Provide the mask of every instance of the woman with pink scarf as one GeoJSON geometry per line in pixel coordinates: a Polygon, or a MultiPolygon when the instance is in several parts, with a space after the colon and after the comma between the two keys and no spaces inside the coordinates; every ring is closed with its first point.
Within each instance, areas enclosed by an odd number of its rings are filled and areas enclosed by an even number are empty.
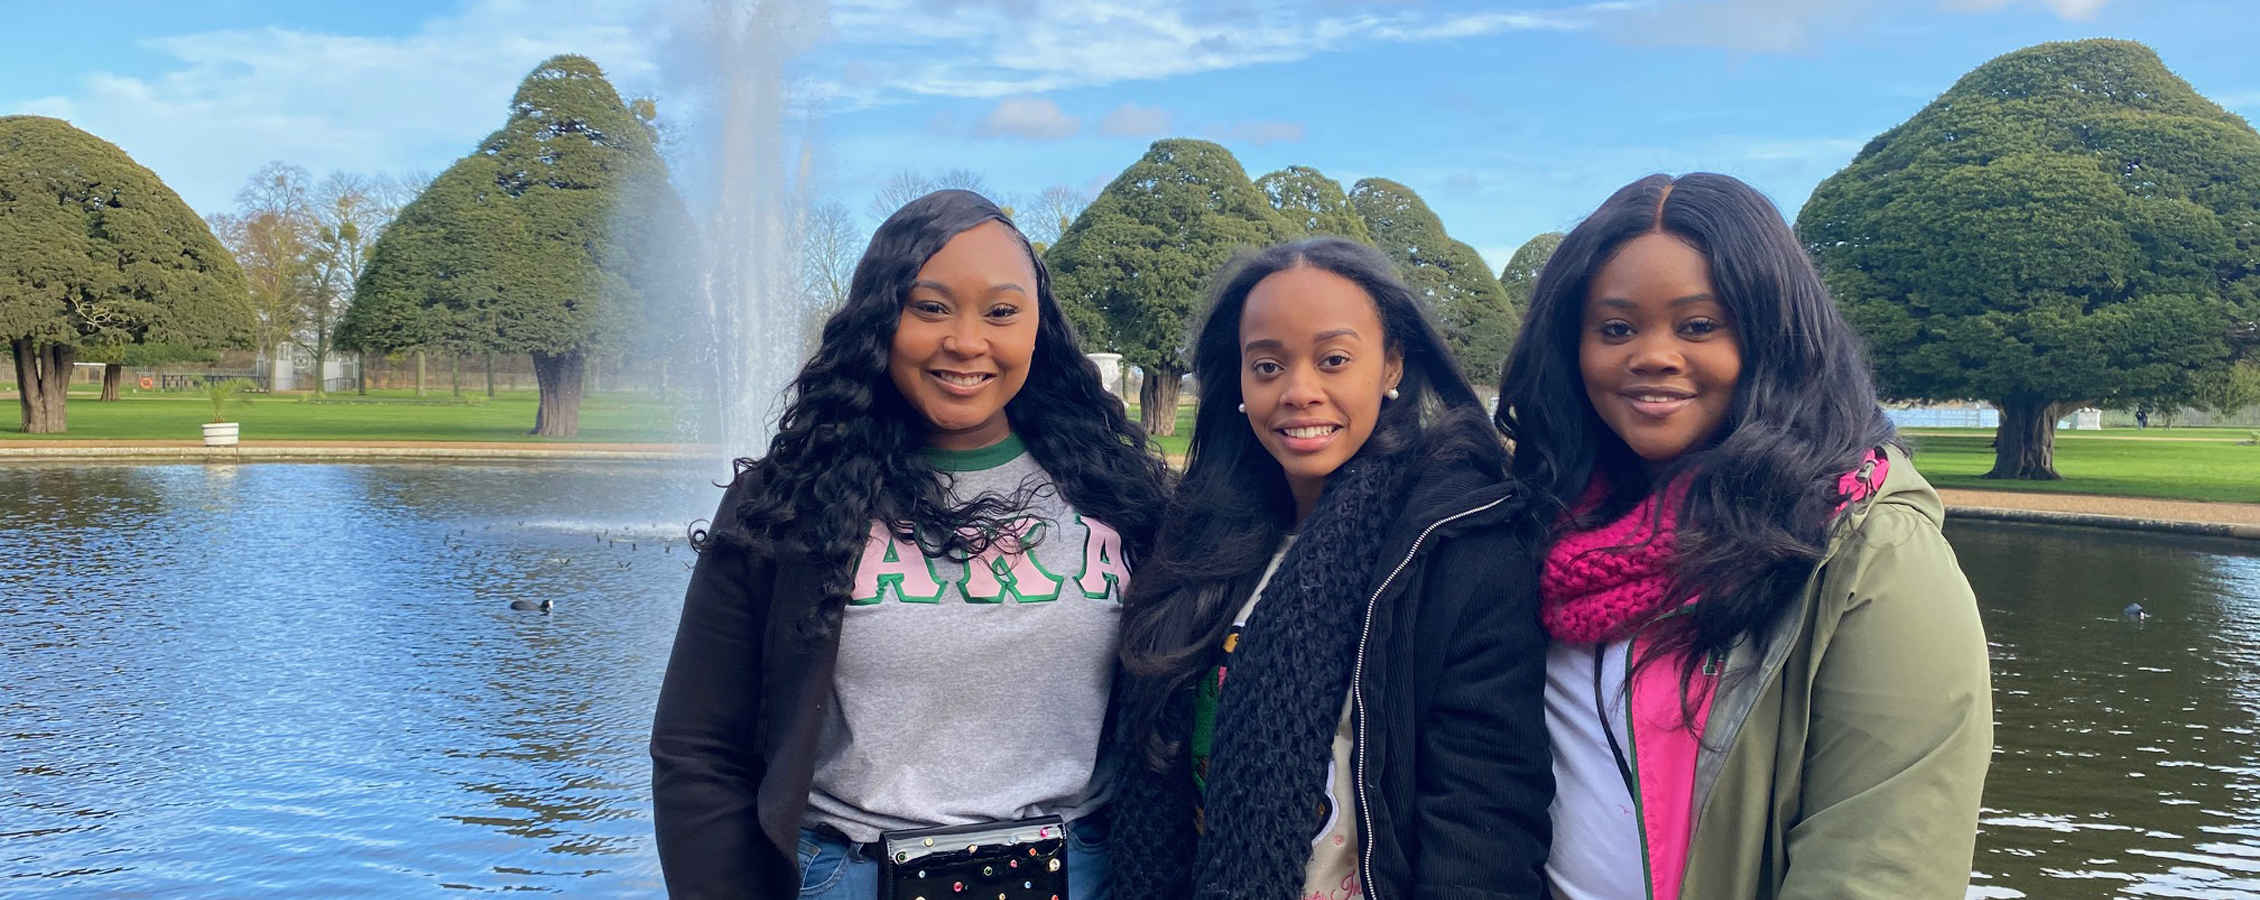
{"type": "Polygon", "coordinates": [[[1860,347],[1780,213],[1756,190],[1729,176],[1647,177],[1620,190],[1566,237],[1540,276],[1502,385],[1497,424],[1515,444],[1513,471],[1532,497],[1533,526],[1546,535],[1540,614],[1549,638],[1546,701],[1556,787],[1548,885],[1566,900],[1661,898],[1962,898],[1968,881],[1979,801],[1992,743],[1987,650],[1974,599],[1940,530],[1942,504],[1914,469],[1879,406],[1860,347]]]}

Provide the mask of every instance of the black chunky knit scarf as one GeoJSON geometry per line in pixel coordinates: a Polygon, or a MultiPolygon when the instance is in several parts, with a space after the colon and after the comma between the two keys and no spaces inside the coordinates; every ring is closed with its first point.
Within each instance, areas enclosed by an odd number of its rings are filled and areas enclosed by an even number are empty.
{"type": "MultiPolygon", "coordinates": [[[[1208,900],[1291,900],[1299,896],[1326,792],[1325,776],[1350,680],[1371,581],[1403,502],[1402,489],[1411,468],[1407,453],[1355,458],[1335,473],[1243,631],[1218,706],[1204,798],[1196,798],[1185,759],[1164,774],[1137,763],[1127,767],[1114,800],[1115,894],[1124,897],[1208,900]],[[1196,841],[1191,827],[1194,803],[1200,802],[1205,829],[1196,841]]],[[[1170,739],[1185,747],[1191,726],[1191,693],[1172,699],[1162,725],[1170,739]]]]}

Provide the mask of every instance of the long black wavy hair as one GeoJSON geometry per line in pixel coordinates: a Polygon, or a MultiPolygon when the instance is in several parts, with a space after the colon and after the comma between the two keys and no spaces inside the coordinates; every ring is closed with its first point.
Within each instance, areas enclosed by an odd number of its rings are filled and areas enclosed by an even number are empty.
{"type": "Polygon", "coordinates": [[[1384,255],[1369,246],[1342,238],[1323,237],[1273,246],[1228,262],[1193,339],[1193,369],[1198,385],[1198,409],[1184,474],[1164,517],[1170,524],[1149,564],[1139,570],[1126,597],[1121,656],[1131,681],[1122,696],[1125,734],[1157,770],[1166,770],[1177,748],[1162,734],[1162,719],[1170,695],[1189,686],[1210,664],[1233,619],[1295,523],[1296,505],[1282,466],[1259,441],[1242,411],[1240,324],[1248,296],[1269,275],[1298,267],[1325,270],[1357,284],[1375,303],[1389,352],[1403,361],[1398,398],[1382,405],[1374,430],[1358,456],[1424,451],[1439,462],[1448,454],[1464,454],[1491,471],[1505,470],[1504,448],[1483,417],[1482,404],[1459,370],[1432,322],[1384,255]]]}
{"type": "Polygon", "coordinates": [[[982,552],[1029,498],[984,496],[959,505],[949,498],[947,477],[931,467],[923,451],[929,424],[892,383],[888,368],[894,334],[911,285],[926,262],[956,235],[991,220],[1006,225],[1028,256],[1036,277],[1037,335],[1027,383],[1004,407],[1013,431],[1077,512],[1115,527],[1124,539],[1126,560],[1133,562],[1151,549],[1167,487],[1168,471],[1142,428],[1129,419],[1122,403],[1104,389],[1096,366],[1084,354],[1052,290],[1047,268],[1003,211],[978,193],[945,189],[911,201],[879,225],[853,274],[848,299],[823,325],[819,348],[791,384],[791,397],[765,457],[736,460],[736,478],[754,485],[735,512],[741,529],[718,528],[693,537],[701,550],[713,539],[739,539],[765,551],[782,544],[808,551],[826,574],[820,599],[800,626],[812,640],[827,635],[828,612],[848,600],[852,570],[874,521],[885,523],[932,555],[965,559],[982,552]]]}
{"type": "Polygon", "coordinates": [[[1746,637],[1757,638],[1797,600],[1797,592],[1824,552],[1829,524],[1840,501],[1839,478],[1860,466],[1867,451],[1898,440],[1880,408],[1860,341],[1832,302],[1815,268],[1775,206],[1753,187],[1726,175],[1700,173],[1678,177],[1650,175],[1619,190],[1565,237],[1538,278],[1521,333],[1504,372],[1496,424],[1514,443],[1513,471],[1531,498],[1528,508],[1548,534],[1589,528],[1622,516],[1659,487],[1685,477],[1689,485],[1678,513],[1675,566],[1666,608],[1703,596],[1656,647],[1681,652],[1688,667],[1746,637]],[[1631,238],[1658,233],[1672,235],[1703,254],[1741,354],[1741,373],[1719,436],[1651,472],[1598,416],[1587,399],[1579,365],[1580,335],[1590,279],[1631,238]],[[1579,516],[1576,507],[1598,470],[1609,490],[1597,508],[1579,516]]]}

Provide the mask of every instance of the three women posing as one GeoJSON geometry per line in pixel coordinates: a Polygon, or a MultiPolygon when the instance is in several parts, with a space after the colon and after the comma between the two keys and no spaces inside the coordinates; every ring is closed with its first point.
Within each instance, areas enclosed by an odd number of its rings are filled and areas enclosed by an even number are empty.
{"type": "Polygon", "coordinates": [[[1495,425],[1513,442],[1512,461],[1416,300],[1370,247],[1324,238],[1267,249],[1229,268],[1192,346],[1200,403],[1182,483],[1164,504],[1163,471],[1074,345],[1038,261],[993,205],[958,191],[916,200],[879,229],[765,459],[745,462],[703,542],[653,736],[662,863],[675,896],[877,896],[868,842],[887,829],[1055,814],[1069,820],[1072,898],[1645,897],[1959,897],[1965,884],[1991,731],[1985,647],[1974,603],[1939,529],[1939,498],[1914,472],[1877,405],[1857,344],[1776,210],[1739,180],[1700,175],[1636,181],[1572,231],[1542,274],[1503,382],[1495,425]],[[1112,683],[1118,622],[1123,681],[1112,683]]]}

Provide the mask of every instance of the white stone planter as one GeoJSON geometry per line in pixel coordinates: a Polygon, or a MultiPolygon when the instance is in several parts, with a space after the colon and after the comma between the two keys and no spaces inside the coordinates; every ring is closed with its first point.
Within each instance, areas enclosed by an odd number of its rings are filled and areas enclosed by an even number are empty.
{"type": "Polygon", "coordinates": [[[209,423],[202,425],[205,446],[234,446],[238,444],[240,423],[227,422],[223,423],[209,423]]]}

